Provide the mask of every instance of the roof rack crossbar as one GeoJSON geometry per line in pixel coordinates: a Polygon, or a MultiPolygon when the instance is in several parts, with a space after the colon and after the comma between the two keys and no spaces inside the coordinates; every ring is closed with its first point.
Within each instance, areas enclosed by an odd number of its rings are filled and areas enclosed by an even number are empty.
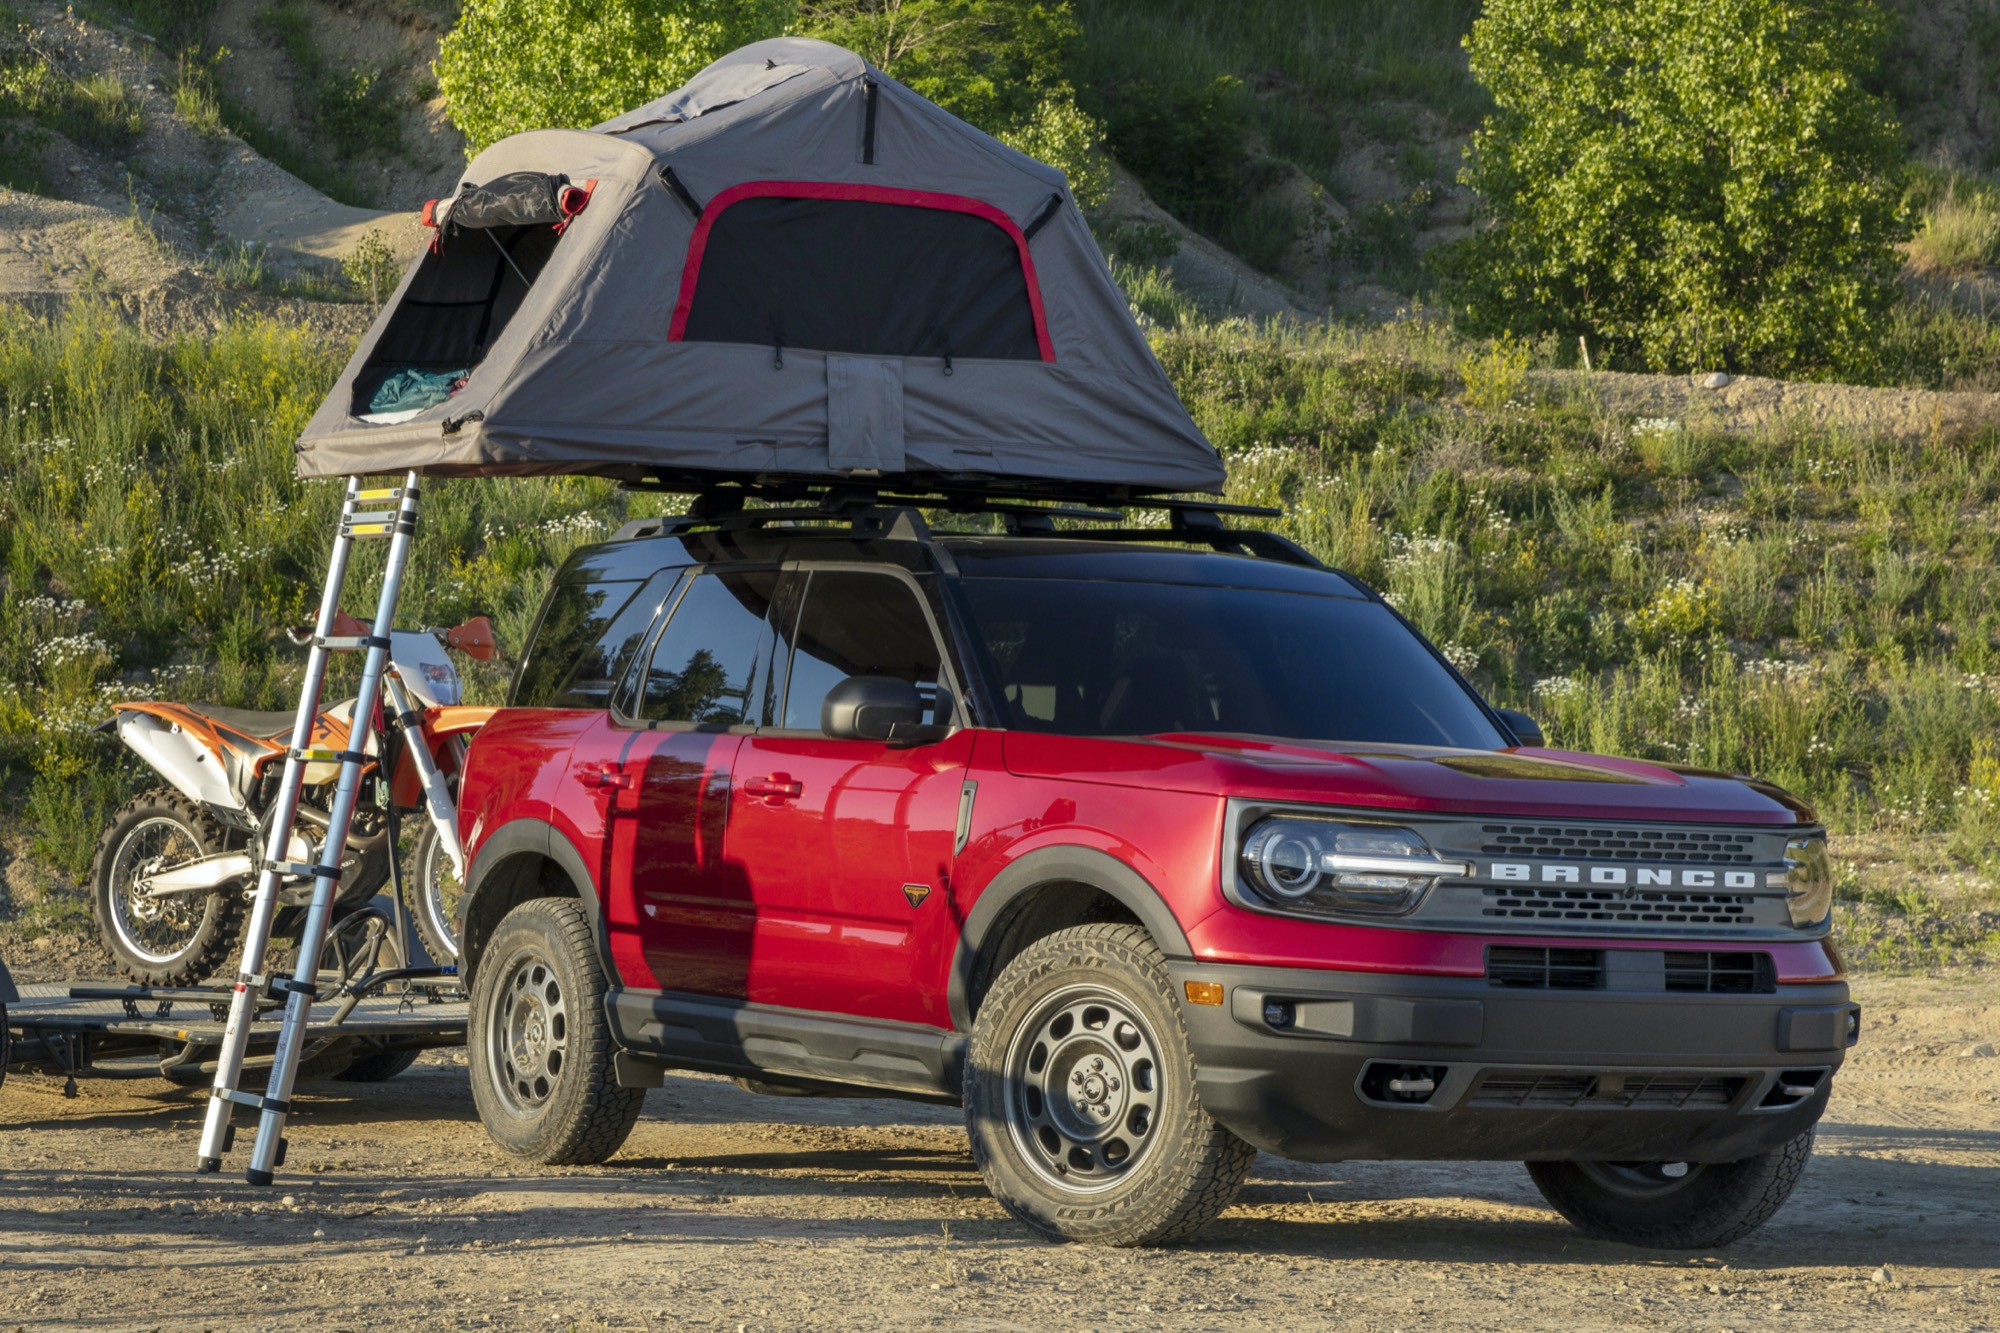
{"type": "MultiPolygon", "coordinates": [[[[1063,531],[1065,537],[1112,541],[1180,541],[1306,567],[1324,568],[1323,563],[1297,543],[1264,529],[1227,527],[1223,516],[1280,517],[1282,510],[1189,498],[1149,496],[1110,501],[1125,506],[1121,509],[1063,502],[1057,495],[997,493],[967,488],[825,483],[759,479],[709,487],[697,491],[684,514],[630,521],[614,533],[613,540],[713,531],[724,533],[755,531],[782,524],[845,524],[855,536],[927,542],[932,535],[919,510],[1000,516],[1009,536],[1056,536],[1058,520],[1082,525],[1127,523],[1129,509],[1166,513],[1165,528],[1080,526],[1063,531]],[[750,498],[764,502],[768,508],[747,508],[750,498]]],[[[631,489],[670,489],[663,483],[631,489]]]]}

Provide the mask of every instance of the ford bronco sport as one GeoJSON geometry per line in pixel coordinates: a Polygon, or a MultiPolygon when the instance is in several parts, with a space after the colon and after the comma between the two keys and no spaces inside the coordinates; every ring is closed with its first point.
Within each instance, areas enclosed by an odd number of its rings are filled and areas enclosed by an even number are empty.
{"type": "Polygon", "coordinates": [[[619,1148],[665,1068],[715,1072],[767,1093],[901,1096],[963,1104],[975,1160],[1004,1208],[1048,1237],[1139,1245],[1184,1238],[1229,1204],[1258,1149],[1304,1159],[1520,1159],[1549,1203],[1588,1234],[1656,1247],[1718,1246],[1761,1225],[1792,1190],[1858,1021],[1829,932],[1830,886],[1823,832],[1799,800],[1750,778],[1548,749],[1528,717],[1494,709],[1379,595],[1272,534],[1224,528],[1213,508],[1168,505],[1168,527],[1051,529],[1046,512],[1005,512],[1006,533],[950,535],[878,497],[846,506],[706,511],[632,524],[562,566],[518,670],[511,701],[472,742],[460,800],[470,866],[462,927],[471,996],[470,1069],[479,1115],[502,1148],[538,1163],[602,1162],[619,1148]]]}

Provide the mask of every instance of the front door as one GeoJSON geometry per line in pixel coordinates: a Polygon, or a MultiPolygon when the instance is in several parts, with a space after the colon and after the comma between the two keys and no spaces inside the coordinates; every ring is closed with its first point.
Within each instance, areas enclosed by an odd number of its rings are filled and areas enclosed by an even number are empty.
{"type": "Polygon", "coordinates": [[[698,574],[690,579],[648,654],[634,672],[627,701],[609,725],[625,739],[607,780],[618,813],[609,836],[608,913],[613,961],[627,986],[747,999],[756,911],[745,875],[723,854],[730,788],[743,737],[766,715],[769,650],[768,612],[779,576],[774,570],[698,574]]]}
{"type": "Polygon", "coordinates": [[[893,748],[882,742],[830,739],[820,731],[820,706],[831,687],[851,675],[887,675],[915,681],[939,721],[951,721],[956,709],[935,627],[913,582],[895,572],[847,568],[795,573],[774,654],[784,685],[775,725],[745,738],[736,758],[725,852],[749,884],[758,912],[749,999],[773,1005],[948,1026],[944,996],[919,993],[918,978],[945,974],[934,955],[954,938],[947,889],[961,791],[974,733],[963,729],[935,744],[893,748]]]}

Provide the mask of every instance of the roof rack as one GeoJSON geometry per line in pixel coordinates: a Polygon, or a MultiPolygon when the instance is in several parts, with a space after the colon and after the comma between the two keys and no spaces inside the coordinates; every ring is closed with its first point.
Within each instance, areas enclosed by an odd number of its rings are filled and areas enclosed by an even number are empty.
{"type": "MultiPolygon", "coordinates": [[[[1264,530],[1227,527],[1225,517],[1275,518],[1283,515],[1280,509],[1170,496],[1109,497],[1100,492],[1067,500],[1056,491],[974,489],[962,486],[854,483],[836,484],[759,479],[708,486],[695,491],[686,513],[629,521],[613,535],[612,541],[706,531],[740,533],[784,525],[844,525],[855,537],[929,542],[933,534],[920,512],[998,515],[1009,536],[1056,536],[1058,523],[1118,525],[1061,529],[1063,538],[1117,542],[1185,542],[1227,552],[1322,569],[1324,564],[1294,541],[1264,530]],[[1166,528],[1129,525],[1127,507],[1165,512],[1166,528]]],[[[681,487],[661,482],[628,484],[626,489],[672,491],[681,487]]]]}

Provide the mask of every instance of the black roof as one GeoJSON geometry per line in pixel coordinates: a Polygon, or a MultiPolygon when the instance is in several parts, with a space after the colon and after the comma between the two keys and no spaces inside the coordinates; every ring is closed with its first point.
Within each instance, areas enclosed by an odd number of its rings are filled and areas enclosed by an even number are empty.
{"type": "MultiPolygon", "coordinates": [[[[577,550],[563,569],[566,582],[646,578],[659,569],[684,565],[776,564],[791,561],[881,561],[918,572],[933,570],[964,578],[1027,578],[1187,584],[1370,598],[1375,595],[1352,576],[1325,567],[1283,542],[1266,550],[1214,549],[1206,539],[1164,530],[1083,530],[1064,535],[932,533],[919,522],[913,530],[890,533],[832,525],[704,527],[673,531],[671,521],[631,523],[610,541],[577,550]]],[[[1260,537],[1266,534],[1231,532],[1231,536],[1260,537]]]]}

